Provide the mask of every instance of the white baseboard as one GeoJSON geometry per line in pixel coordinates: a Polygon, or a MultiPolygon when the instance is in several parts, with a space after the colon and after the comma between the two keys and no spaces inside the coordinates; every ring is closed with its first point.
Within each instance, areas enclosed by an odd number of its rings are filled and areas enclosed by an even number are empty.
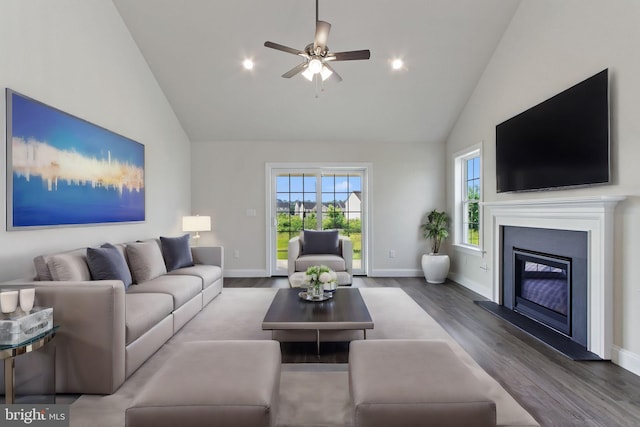
{"type": "Polygon", "coordinates": [[[247,278],[258,277],[256,278],[265,277],[269,277],[267,270],[261,269],[238,269],[232,270],[224,269],[224,277],[235,278],[247,278]]]}
{"type": "Polygon", "coordinates": [[[466,277],[454,272],[449,272],[448,278],[463,286],[476,293],[492,301],[492,290],[487,288],[472,280],[466,277]]]}
{"type": "Polygon", "coordinates": [[[368,274],[369,277],[419,277],[423,275],[422,270],[416,269],[371,269],[368,274]]]}
{"type": "Polygon", "coordinates": [[[640,376],[640,355],[614,345],[612,348],[612,362],[633,373],[640,376]]]}

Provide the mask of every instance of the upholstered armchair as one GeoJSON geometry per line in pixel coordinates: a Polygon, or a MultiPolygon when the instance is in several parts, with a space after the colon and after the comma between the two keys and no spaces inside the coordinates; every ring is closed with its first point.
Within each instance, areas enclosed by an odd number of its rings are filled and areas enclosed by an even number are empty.
{"type": "Polygon", "coordinates": [[[353,248],[352,242],[348,237],[338,235],[338,230],[325,230],[321,231],[309,230],[304,230],[297,236],[291,239],[288,244],[288,274],[290,285],[294,287],[302,287],[306,269],[315,265],[325,265],[337,273],[337,285],[352,285],[352,270],[353,248]]]}

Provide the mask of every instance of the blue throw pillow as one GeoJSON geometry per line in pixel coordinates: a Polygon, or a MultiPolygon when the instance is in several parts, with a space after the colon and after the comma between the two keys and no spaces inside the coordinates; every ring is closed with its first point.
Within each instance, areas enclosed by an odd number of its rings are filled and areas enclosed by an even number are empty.
{"type": "Polygon", "coordinates": [[[189,233],[177,238],[160,237],[163,255],[167,271],[171,271],[177,269],[194,265],[189,244],[190,237],[189,233]]]}
{"type": "Polygon", "coordinates": [[[121,280],[127,289],[132,283],[132,276],[123,254],[114,246],[107,243],[98,248],[87,248],[87,263],[93,280],[121,280]]]}
{"type": "Polygon", "coordinates": [[[320,231],[308,230],[304,230],[303,234],[302,255],[319,254],[331,254],[340,255],[338,230],[324,230],[320,231]]]}

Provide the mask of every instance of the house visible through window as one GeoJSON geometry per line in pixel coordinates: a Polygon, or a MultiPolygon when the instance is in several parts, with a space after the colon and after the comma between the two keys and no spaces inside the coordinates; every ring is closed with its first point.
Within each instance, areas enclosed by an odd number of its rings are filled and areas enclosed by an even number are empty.
{"type": "Polygon", "coordinates": [[[455,160],[456,166],[456,210],[455,214],[456,238],[456,243],[477,248],[481,247],[480,232],[481,223],[480,216],[481,184],[481,156],[480,149],[477,148],[457,156],[455,160]]]}

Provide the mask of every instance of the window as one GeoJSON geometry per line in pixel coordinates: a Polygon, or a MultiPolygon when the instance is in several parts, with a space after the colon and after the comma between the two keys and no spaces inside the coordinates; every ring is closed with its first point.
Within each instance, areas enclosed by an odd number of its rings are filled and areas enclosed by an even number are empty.
{"type": "Polygon", "coordinates": [[[480,148],[475,148],[455,156],[456,188],[456,208],[454,216],[455,227],[456,233],[454,243],[476,249],[481,249],[481,223],[480,212],[481,190],[481,153],[480,148]]]}

